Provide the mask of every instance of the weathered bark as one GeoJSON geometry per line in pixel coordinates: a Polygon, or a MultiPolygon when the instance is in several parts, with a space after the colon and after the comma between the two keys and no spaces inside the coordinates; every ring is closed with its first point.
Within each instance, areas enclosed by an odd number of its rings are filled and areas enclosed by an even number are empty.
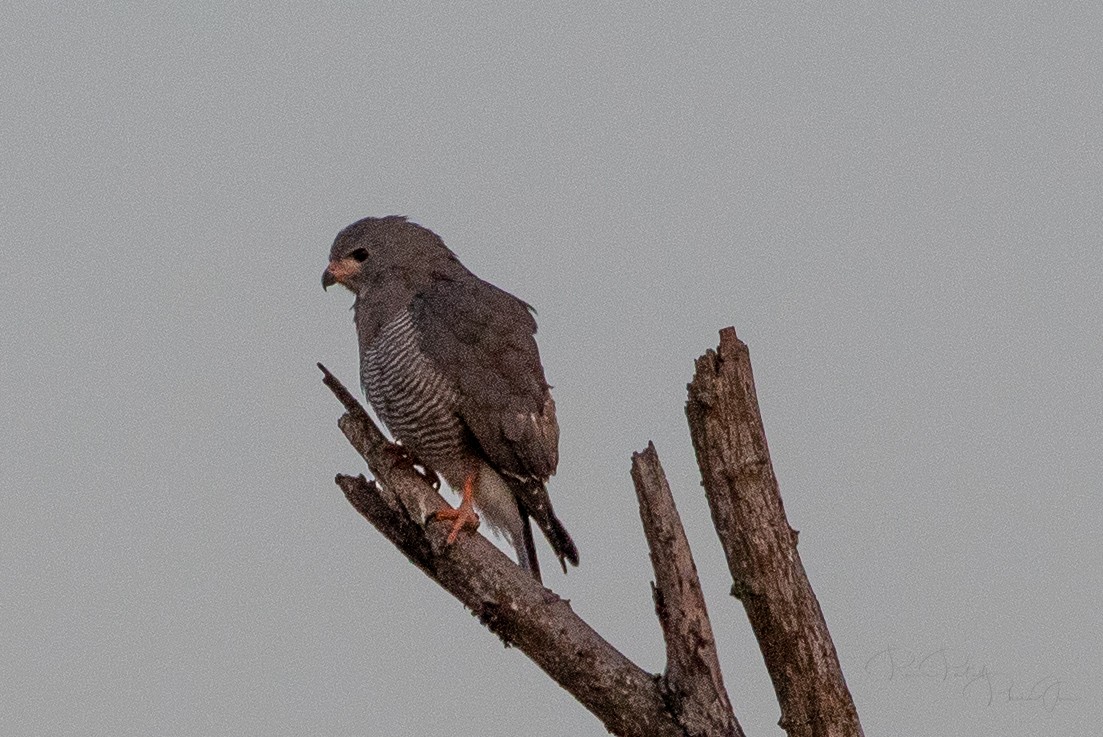
{"type": "Polygon", "coordinates": [[[686,409],[693,443],[716,530],[725,551],[733,581],[732,594],[742,602],[760,646],[781,707],[780,726],[792,737],[861,737],[863,733],[821,611],[805,573],[797,549],[797,534],[788,524],[772,466],[758,404],[748,350],[731,327],[721,331],[718,352],[710,351],[697,360],[686,409]]]}
{"type": "MultiPolygon", "coordinates": [[[[668,737],[743,737],[723,684],[713,636],[691,552],[654,446],[632,457],[632,472],[655,575],[653,594],[667,649],[667,664],[663,677],[648,674],[616,650],[574,613],[569,604],[541,585],[480,535],[462,535],[451,545],[445,545],[449,524],[432,524],[433,513],[448,506],[427,476],[419,472],[400,447],[388,442],[353,395],[320,364],[327,385],[347,409],[337,424],[380,482],[340,475],[335,479],[352,505],[424,572],[463,603],[504,642],[521,650],[617,735],[668,737]]],[[[788,525],[770,459],[756,397],[747,348],[730,328],[721,331],[720,348],[698,359],[687,405],[687,416],[712,515],[733,579],[732,594],[742,601],[761,648],[781,706],[781,726],[793,737],[862,737],[862,731],[820,609],[809,584],[796,549],[797,535],[788,525]]]]}
{"type": "Polygon", "coordinates": [[[703,737],[707,735],[742,737],[743,733],[734,715],[724,686],[712,630],[693,557],[664,472],[653,444],[649,443],[645,450],[633,455],[631,472],[640,508],[640,514],[656,579],[653,589],[656,612],[661,624],[666,645],[667,660],[663,686],[676,719],[690,735],[703,737]]]}
{"type": "Polygon", "coordinates": [[[351,504],[423,571],[460,601],[508,645],[517,647],[604,723],[612,734],[637,737],[686,737],[667,705],[658,678],[642,670],[604,640],[571,609],[570,604],[543,587],[480,534],[462,535],[450,546],[444,545],[449,526],[430,522],[431,513],[448,505],[395,445],[388,442],[359,403],[321,364],[326,383],[348,411],[337,423],[355,449],[363,456],[380,483],[366,481],[363,477],[337,476],[337,481],[351,504]]]}

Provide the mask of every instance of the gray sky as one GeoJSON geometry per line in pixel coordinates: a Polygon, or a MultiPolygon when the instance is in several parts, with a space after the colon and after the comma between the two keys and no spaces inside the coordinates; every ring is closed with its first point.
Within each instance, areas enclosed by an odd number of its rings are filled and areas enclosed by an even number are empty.
{"type": "Polygon", "coordinates": [[[350,509],[331,478],[364,469],[334,425],[341,409],[320,383],[319,359],[354,386],[358,366],[348,294],[321,291],[318,280],[335,232],[360,216],[402,213],[438,232],[470,269],[537,306],[544,363],[556,391],[563,440],[552,498],[581,551],[582,567],[546,581],[612,642],[647,669],[662,670],[663,650],[650,602],[649,569],[628,472],[630,453],[655,440],[697,555],[733,703],[748,735],[780,735],[776,702],[708,519],[682,411],[693,362],[731,324],[750,345],[776,473],[868,735],[1091,735],[1102,721],[1103,463],[1103,306],[1103,9],[1037,3],[748,5],[642,10],[639,5],[461,4],[382,6],[323,2],[303,5],[6,4],[0,12],[0,234],[0,393],[0,732],[7,734],[602,735],[602,726],[515,650],[507,650],[350,509]]]}

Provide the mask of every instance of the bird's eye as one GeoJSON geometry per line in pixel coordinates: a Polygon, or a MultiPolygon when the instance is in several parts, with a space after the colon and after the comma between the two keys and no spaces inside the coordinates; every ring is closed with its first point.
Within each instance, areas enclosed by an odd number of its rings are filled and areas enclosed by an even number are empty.
{"type": "Polygon", "coordinates": [[[364,262],[368,258],[368,254],[366,250],[362,248],[359,248],[351,252],[350,256],[358,262],[364,262]]]}

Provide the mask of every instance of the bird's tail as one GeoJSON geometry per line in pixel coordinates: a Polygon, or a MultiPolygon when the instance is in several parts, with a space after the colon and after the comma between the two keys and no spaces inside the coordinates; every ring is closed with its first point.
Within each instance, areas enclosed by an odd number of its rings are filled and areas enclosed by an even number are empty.
{"type": "Polygon", "coordinates": [[[530,514],[522,507],[520,511],[522,522],[522,536],[521,545],[517,549],[517,556],[520,566],[531,573],[538,582],[542,583],[542,579],[531,526],[530,514]]]}
{"type": "Polygon", "coordinates": [[[542,520],[537,521],[558,558],[562,569],[566,574],[568,560],[574,566],[578,566],[579,558],[577,549],[570,536],[558,518],[549,509],[546,524],[542,520]]]}
{"type": "Polygon", "coordinates": [[[570,536],[553,511],[545,484],[539,479],[524,479],[513,477],[510,481],[510,487],[517,502],[522,523],[520,539],[515,541],[520,565],[533,573],[534,577],[540,580],[539,566],[531,526],[530,519],[536,522],[556,555],[565,573],[567,561],[576,567],[579,562],[578,551],[570,536]]]}
{"type": "Polygon", "coordinates": [[[522,566],[531,572],[537,580],[541,580],[538,561],[529,517],[537,523],[557,557],[565,574],[568,561],[575,567],[579,564],[578,551],[569,534],[551,509],[546,507],[536,512],[521,505],[523,551],[518,549],[518,558],[522,566]]]}

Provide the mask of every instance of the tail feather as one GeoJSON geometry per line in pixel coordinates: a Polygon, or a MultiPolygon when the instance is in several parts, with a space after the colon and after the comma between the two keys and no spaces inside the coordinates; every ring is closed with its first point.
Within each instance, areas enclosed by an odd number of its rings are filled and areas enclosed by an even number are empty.
{"type": "Polygon", "coordinates": [[[578,551],[569,534],[562,524],[550,509],[546,508],[535,514],[521,505],[521,514],[524,521],[524,534],[526,550],[526,554],[530,562],[530,570],[536,571],[536,576],[539,580],[538,567],[531,529],[529,521],[530,517],[537,523],[557,557],[564,573],[567,572],[567,562],[578,567],[579,561],[578,551]]]}
{"type": "Polygon", "coordinates": [[[569,534],[555,515],[543,482],[531,479],[521,479],[513,477],[510,485],[518,504],[518,508],[523,522],[522,526],[523,550],[518,548],[518,559],[526,561],[522,566],[534,572],[535,577],[540,580],[539,571],[530,523],[530,518],[536,522],[556,555],[565,574],[568,562],[575,566],[579,563],[578,551],[569,534]]]}
{"type": "Polygon", "coordinates": [[[542,583],[542,579],[531,526],[530,515],[522,506],[520,510],[522,522],[522,545],[517,548],[517,555],[520,566],[529,571],[538,582],[542,583]]]}
{"type": "Polygon", "coordinates": [[[577,567],[579,563],[578,551],[570,536],[562,524],[554,514],[549,511],[547,525],[537,521],[558,558],[564,573],[568,570],[566,564],[569,560],[572,565],[577,567]]]}

